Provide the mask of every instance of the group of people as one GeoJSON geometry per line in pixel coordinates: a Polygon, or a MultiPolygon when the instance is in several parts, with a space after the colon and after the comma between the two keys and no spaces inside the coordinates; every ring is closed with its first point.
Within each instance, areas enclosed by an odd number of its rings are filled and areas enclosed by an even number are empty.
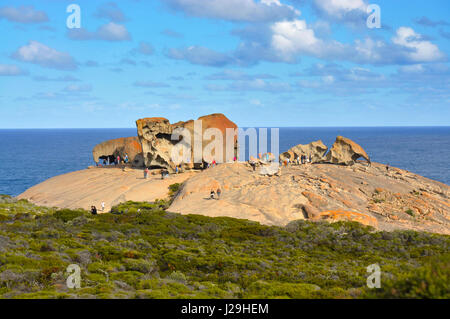
{"type": "Polygon", "coordinates": [[[220,199],[221,195],[221,189],[219,188],[216,190],[212,189],[210,193],[210,199],[215,199],[216,196],[217,194],[217,196],[216,200],[217,199],[220,199]]]}
{"type": "MultiPolygon", "coordinates": [[[[292,164],[303,165],[303,164],[312,163],[312,158],[310,154],[309,157],[305,155],[301,155],[300,157],[298,156],[292,161],[292,164]]],[[[291,161],[288,157],[286,160],[282,161],[280,159],[280,165],[287,166],[290,164],[291,164],[291,161]]]]}
{"type": "MultiPolygon", "coordinates": [[[[118,154],[112,161],[112,156],[110,156],[107,158],[103,158],[102,164],[103,166],[112,165],[117,166],[120,164],[128,164],[129,162],[129,157],[127,153],[126,152],[123,158],[123,160],[118,154]]],[[[97,166],[99,166],[98,162],[97,164],[96,162],[97,166]]]]}
{"type": "MultiPolygon", "coordinates": [[[[97,215],[97,210],[96,206],[92,205],[91,208],[91,214],[93,215],[97,215]]],[[[101,203],[101,211],[104,212],[105,208],[105,203],[103,200],[101,203]]]]}

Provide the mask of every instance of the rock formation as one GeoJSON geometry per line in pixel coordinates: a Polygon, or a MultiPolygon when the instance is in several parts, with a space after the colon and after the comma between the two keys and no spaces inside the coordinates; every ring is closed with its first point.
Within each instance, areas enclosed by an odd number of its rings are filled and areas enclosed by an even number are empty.
{"type": "Polygon", "coordinates": [[[362,157],[369,163],[371,162],[369,157],[362,147],[358,144],[347,138],[340,136],[338,136],[332,147],[326,156],[324,162],[328,163],[344,165],[353,165],[357,159],[362,157]]]}
{"type": "Polygon", "coordinates": [[[300,144],[291,148],[286,152],[285,152],[280,155],[280,160],[284,161],[288,159],[292,162],[297,158],[299,158],[303,155],[308,157],[311,156],[311,162],[314,163],[323,162],[324,156],[328,149],[328,147],[324,145],[322,141],[319,140],[305,145],[300,144]]]}
{"type": "MultiPolygon", "coordinates": [[[[145,164],[148,167],[158,167],[165,168],[173,172],[177,164],[172,159],[172,151],[175,145],[180,142],[191,148],[191,155],[189,161],[181,164],[184,169],[190,169],[196,167],[200,167],[203,163],[194,163],[194,140],[202,141],[202,153],[212,141],[217,141],[222,151],[222,156],[219,156],[218,150],[212,151],[213,159],[202,158],[206,162],[210,162],[214,160],[218,163],[225,162],[227,152],[226,133],[226,129],[229,128],[236,130],[237,128],[236,124],[231,121],[223,114],[212,114],[198,118],[201,124],[201,130],[198,132],[194,131],[195,121],[179,122],[172,124],[166,118],[148,118],[140,119],[136,121],[138,136],[142,146],[145,164]],[[184,141],[183,137],[179,140],[171,140],[172,134],[177,128],[184,128],[190,131],[191,141],[184,141]],[[207,129],[218,129],[223,137],[222,141],[216,140],[216,136],[203,138],[207,129]]],[[[233,145],[231,146],[233,157],[237,155],[237,136],[234,136],[232,141],[233,145]]]]}
{"type": "Polygon", "coordinates": [[[355,164],[356,160],[362,157],[370,164],[370,158],[361,146],[350,139],[340,136],[339,135],[331,148],[327,153],[328,149],[321,140],[305,145],[300,144],[293,147],[280,155],[280,160],[284,161],[288,159],[292,162],[297,158],[304,155],[308,158],[311,156],[311,163],[323,163],[336,164],[350,166],[355,164]]]}
{"type": "Polygon", "coordinates": [[[142,148],[138,138],[136,137],[127,137],[125,138],[120,138],[107,141],[101,143],[95,146],[93,150],[93,158],[96,163],[100,162],[104,159],[112,161],[119,156],[123,159],[126,153],[128,156],[131,164],[135,167],[143,167],[143,157],[142,148]]]}
{"type": "Polygon", "coordinates": [[[225,216],[251,220],[270,225],[285,225],[293,220],[304,219],[315,221],[355,221],[381,230],[408,229],[450,234],[450,187],[446,185],[397,168],[391,168],[387,173],[383,164],[373,163],[370,167],[357,161],[353,166],[321,164],[297,166],[293,165],[281,168],[281,174],[274,176],[260,174],[259,170],[254,171],[248,164],[230,163],[219,165],[196,174],[184,183],[169,209],[172,212],[184,214],[200,214],[214,217],[225,216]],[[218,188],[222,190],[221,199],[211,201],[208,197],[210,191],[218,188]]]}

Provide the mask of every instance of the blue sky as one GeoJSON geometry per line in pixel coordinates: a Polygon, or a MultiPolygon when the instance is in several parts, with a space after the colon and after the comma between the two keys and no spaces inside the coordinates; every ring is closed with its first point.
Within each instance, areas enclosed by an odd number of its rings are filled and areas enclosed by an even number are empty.
{"type": "Polygon", "coordinates": [[[162,115],[172,121],[185,120],[216,112],[224,113],[240,126],[421,126],[450,125],[450,4],[448,0],[415,1],[409,0],[196,0],[64,1],[49,0],[31,1],[0,1],[0,24],[2,43],[0,50],[0,128],[85,128],[134,127],[135,119],[162,115]],[[73,2],[81,7],[81,29],[68,29],[66,7],[73,2]],[[367,28],[368,4],[376,4],[380,7],[382,29],[367,28]]]}

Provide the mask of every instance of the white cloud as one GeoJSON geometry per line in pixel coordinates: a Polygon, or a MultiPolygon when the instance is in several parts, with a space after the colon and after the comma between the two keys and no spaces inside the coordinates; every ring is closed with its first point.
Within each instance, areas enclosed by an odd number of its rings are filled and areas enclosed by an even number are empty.
{"type": "Polygon", "coordinates": [[[35,41],[30,41],[28,44],[21,47],[11,56],[16,59],[25,62],[33,63],[45,67],[66,70],[70,70],[78,68],[75,61],[69,54],[65,52],[61,52],[47,46],[39,42],[35,41]]]}
{"type": "Polygon", "coordinates": [[[92,86],[90,85],[80,85],[72,84],[74,85],[69,85],[65,87],[63,91],[71,93],[76,93],[89,92],[92,90],[92,86]]]}
{"type": "Polygon", "coordinates": [[[0,76],[14,76],[27,74],[28,73],[15,65],[4,64],[0,64],[0,76]]]}
{"type": "Polygon", "coordinates": [[[133,53],[136,52],[140,53],[144,55],[153,55],[155,50],[154,49],[154,48],[150,43],[146,42],[140,42],[138,48],[132,50],[133,53]]]}
{"type": "Polygon", "coordinates": [[[272,36],[272,47],[287,59],[291,59],[293,55],[303,52],[306,52],[316,54],[322,45],[322,41],[316,38],[313,30],[308,28],[304,20],[295,20],[293,21],[285,21],[274,23],[272,26],[273,35],[272,36]]]}
{"type": "Polygon", "coordinates": [[[301,13],[290,6],[281,4],[279,0],[263,0],[259,1],[251,0],[171,0],[161,0],[169,5],[173,9],[182,11],[189,15],[194,16],[235,21],[247,21],[251,22],[274,21],[293,18],[301,13]]]}
{"type": "Polygon", "coordinates": [[[124,25],[119,24],[112,22],[106,24],[99,27],[97,31],[91,32],[87,30],[82,28],[78,29],[68,29],[68,37],[73,40],[94,40],[117,41],[127,41],[132,39],[130,34],[124,25]]]}
{"type": "Polygon", "coordinates": [[[365,15],[368,4],[363,0],[314,0],[314,5],[316,9],[320,12],[333,19],[338,20],[351,20],[357,18],[361,18],[364,13],[365,15]]]}
{"type": "Polygon", "coordinates": [[[116,3],[112,2],[108,2],[99,6],[96,12],[95,16],[99,17],[100,18],[104,18],[114,22],[123,22],[126,20],[125,15],[118,7],[116,3]]]}
{"type": "Polygon", "coordinates": [[[289,62],[294,62],[296,58],[304,54],[324,59],[345,60],[366,64],[404,64],[428,62],[435,62],[443,60],[446,56],[439,50],[438,46],[424,39],[411,28],[402,27],[398,29],[391,43],[380,40],[369,38],[362,40],[357,39],[353,44],[346,44],[333,40],[325,40],[317,37],[313,29],[308,26],[304,20],[295,20],[293,21],[283,21],[272,24],[271,29],[271,48],[282,61],[289,62]]]}
{"type": "Polygon", "coordinates": [[[437,46],[429,41],[423,40],[421,35],[415,32],[412,28],[406,27],[400,27],[396,32],[396,36],[392,39],[393,43],[410,49],[412,50],[407,55],[412,61],[419,62],[430,62],[440,60],[444,58],[444,54],[441,52],[437,46]]]}
{"type": "Polygon", "coordinates": [[[33,6],[19,6],[18,8],[10,7],[4,7],[0,8],[0,19],[4,18],[12,22],[25,23],[37,23],[44,22],[48,21],[48,17],[46,13],[42,11],[35,10],[33,6]]]}
{"type": "Polygon", "coordinates": [[[166,54],[169,58],[179,60],[186,60],[193,64],[210,66],[221,67],[234,62],[234,59],[230,56],[204,47],[198,46],[189,46],[191,47],[176,49],[170,49],[166,54]]]}
{"type": "Polygon", "coordinates": [[[99,38],[104,40],[113,41],[121,41],[130,40],[130,37],[131,38],[129,33],[124,25],[117,24],[113,22],[108,23],[108,24],[101,26],[97,32],[99,38]]]}

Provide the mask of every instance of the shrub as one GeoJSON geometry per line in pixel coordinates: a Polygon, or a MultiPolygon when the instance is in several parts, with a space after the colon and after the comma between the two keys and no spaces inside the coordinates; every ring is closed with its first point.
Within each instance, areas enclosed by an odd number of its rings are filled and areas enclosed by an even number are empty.
{"type": "Polygon", "coordinates": [[[75,210],[67,209],[63,209],[55,212],[53,215],[56,218],[63,221],[63,222],[67,222],[79,217],[83,216],[87,213],[83,210],[75,210]]]}

